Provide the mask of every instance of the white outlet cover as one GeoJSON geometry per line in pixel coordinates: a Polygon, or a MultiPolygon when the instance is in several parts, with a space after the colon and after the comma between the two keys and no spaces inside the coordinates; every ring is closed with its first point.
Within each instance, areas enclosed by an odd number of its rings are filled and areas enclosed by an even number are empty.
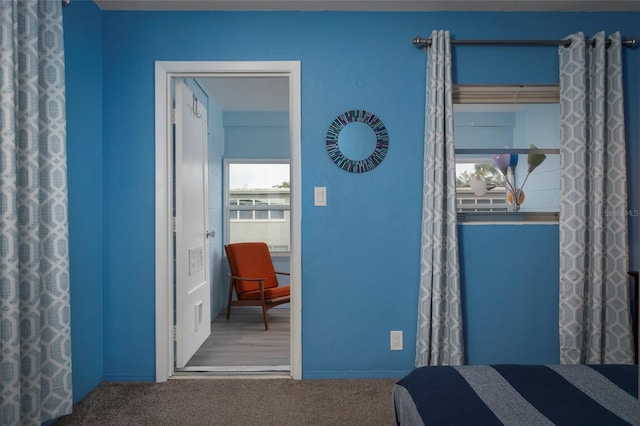
{"type": "Polygon", "coordinates": [[[392,350],[396,350],[400,351],[403,350],[403,332],[401,331],[391,331],[390,334],[390,349],[392,350]]]}

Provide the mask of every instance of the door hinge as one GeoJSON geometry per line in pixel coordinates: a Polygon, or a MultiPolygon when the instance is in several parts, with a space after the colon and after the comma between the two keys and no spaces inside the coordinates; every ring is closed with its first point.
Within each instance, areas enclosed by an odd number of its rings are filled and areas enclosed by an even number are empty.
{"type": "Polygon", "coordinates": [[[175,325],[174,324],[173,329],[172,333],[173,335],[172,337],[173,341],[176,341],[177,339],[177,326],[175,325]]]}
{"type": "Polygon", "coordinates": [[[175,233],[176,233],[176,217],[172,217],[172,232],[175,233]]]}
{"type": "Polygon", "coordinates": [[[171,118],[171,124],[176,124],[176,109],[177,108],[173,107],[170,114],[171,115],[170,120],[171,118]]]}

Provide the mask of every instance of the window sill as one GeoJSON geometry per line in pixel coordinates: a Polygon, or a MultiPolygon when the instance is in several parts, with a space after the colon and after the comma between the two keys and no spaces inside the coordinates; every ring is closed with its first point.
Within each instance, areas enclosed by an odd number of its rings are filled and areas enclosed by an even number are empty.
{"type": "Polygon", "coordinates": [[[458,212],[457,217],[458,223],[463,224],[538,224],[542,223],[549,224],[557,224],[559,220],[559,212],[458,212]]]}

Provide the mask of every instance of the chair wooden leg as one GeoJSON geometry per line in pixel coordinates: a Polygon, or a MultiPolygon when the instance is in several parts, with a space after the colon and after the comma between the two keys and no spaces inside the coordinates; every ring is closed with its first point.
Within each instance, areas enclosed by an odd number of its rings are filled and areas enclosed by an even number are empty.
{"type": "Polygon", "coordinates": [[[259,283],[260,296],[260,300],[262,308],[263,314],[263,318],[265,326],[265,331],[268,331],[268,323],[267,310],[265,297],[264,292],[264,282],[262,279],[259,283]]]}
{"type": "Polygon", "coordinates": [[[264,319],[264,331],[268,331],[269,329],[269,320],[267,317],[267,305],[264,300],[264,295],[262,295],[262,301],[261,299],[262,305],[262,319],[264,319]]]}
{"type": "Polygon", "coordinates": [[[263,316],[265,327],[265,331],[268,331],[268,322],[267,309],[265,305],[263,304],[262,308],[263,312],[263,316]]]}
{"type": "Polygon", "coordinates": [[[230,278],[229,286],[228,299],[228,305],[227,310],[226,317],[227,321],[230,317],[231,304],[232,300],[233,284],[233,278],[230,278]]]}

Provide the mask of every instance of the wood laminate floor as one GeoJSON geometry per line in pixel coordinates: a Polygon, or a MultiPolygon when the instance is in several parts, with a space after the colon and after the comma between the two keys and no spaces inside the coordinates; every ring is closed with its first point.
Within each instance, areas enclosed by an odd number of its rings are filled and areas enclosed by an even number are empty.
{"type": "Polygon", "coordinates": [[[212,323],[212,333],[183,369],[176,371],[201,371],[205,372],[236,371],[290,371],[290,310],[286,308],[276,308],[268,311],[269,325],[269,330],[265,332],[261,308],[246,307],[232,308],[230,319],[226,320],[226,310],[221,311],[212,323]]]}

